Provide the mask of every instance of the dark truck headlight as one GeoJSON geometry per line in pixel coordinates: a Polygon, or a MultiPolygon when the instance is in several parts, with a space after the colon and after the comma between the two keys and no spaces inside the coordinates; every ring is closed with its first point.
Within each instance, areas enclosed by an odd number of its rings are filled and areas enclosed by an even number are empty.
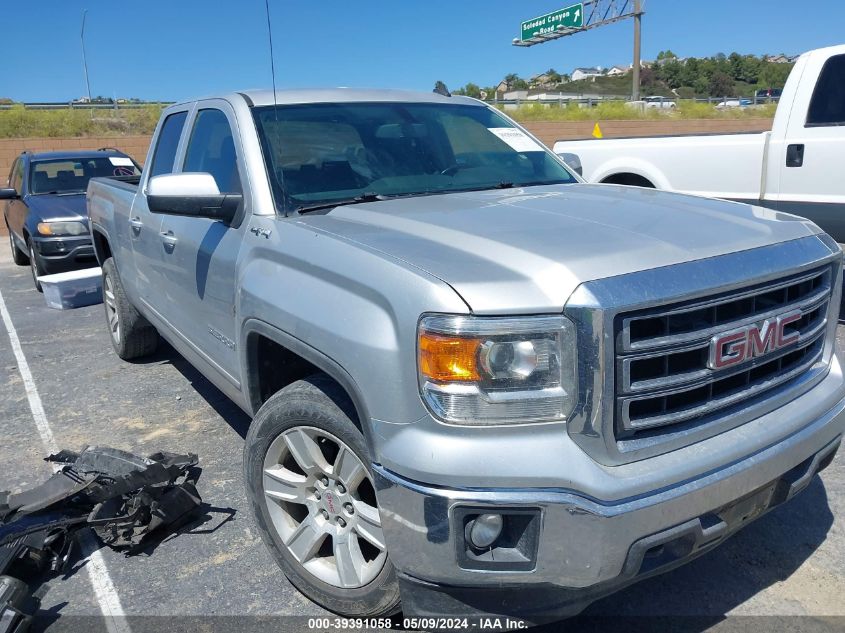
{"type": "Polygon", "coordinates": [[[418,363],[420,386],[422,398],[435,416],[447,422],[471,425],[511,424],[565,420],[571,413],[575,403],[576,387],[576,345],[574,324],[563,316],[521,317],[479,317],[432,315],[421,318],[418,335],[418,363]]]}

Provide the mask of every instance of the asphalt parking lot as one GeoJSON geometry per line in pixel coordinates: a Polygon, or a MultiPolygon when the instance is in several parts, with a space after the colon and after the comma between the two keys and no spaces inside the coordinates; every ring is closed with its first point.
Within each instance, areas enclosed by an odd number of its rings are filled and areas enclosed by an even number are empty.
{"type": "MultiPolygon", "coordinates": [[[[107,548],[100,550],[118,601],[110,606],[129,615],[131,631],[150,629],[144,616],[319,616],[327,613],[300,595],[287,581],[266,552],[250,517],[242,481],[241,452],[249,419],[167,345],[152,358],[136,363],[121,362],[111,349],[100,305],[62,312],[47,308],[41,295],[34,290],[28,268],[14,266],[5,248],[0,258],[0,292],[27,361],[57,447],[77,450],[86,445],[108,445],[142,454],[162,450],[199,453],[203,474],[198,486],[205,501],[212,506],[204,523],[139,555],[128,557],[107,548]]],[[[765,628],[818,630],[845,627],[845,598],[845,459],[841,455],[802,495],[751,525],[719,549],[681,569],[644,582],[591,606],[588,616],[687,616],[697,630],[722,629],[726,616],[812,616],[766,620],[765,628]]],[[[37,484],[51,474],[42,443],[7,329],[0,324],[0,459],[0,489],[16,489],[37,484]]],[[[129,633],[101,618],[103,598],[92,590],[90,560],[79,560],[69,574],[51,581],[43,606],[48,615],[37,626],[51,630],[79,630],[79,618],[86,616],[87,629],[129,633]]],[[[745,622],[749,630],[757,619],[729,618],[733,622],[745,622]]],[[[577,631],[578,619],[566,627],[577,631]]],[[[845,339],[845,328],[840,327],[839,340],[845,339]]],[[[263,627],[267,619],[252,618],[263,627]]]]}

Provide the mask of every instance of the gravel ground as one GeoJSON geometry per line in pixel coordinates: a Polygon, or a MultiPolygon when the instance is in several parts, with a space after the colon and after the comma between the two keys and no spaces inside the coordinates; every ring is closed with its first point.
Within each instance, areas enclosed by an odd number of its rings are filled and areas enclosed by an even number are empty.
{"type": "MultiPolygon", "coordinates": [[[[281,618],[208,618],[212,616],[319,616],[328,614],[299,594],[287,581],[265,550],[251,521],[241,475],[241,452],[249,419],[167,345],[152,358],[136,363],[120,362],[111,349],[100,305],[68,311],[50,310],[33,287],[28,269],[14,266],[5,250],[0,257],[0,288],[26,356],[58,446],[77,450],[87,444],[109,445],[143,454],[160,450],[198,453],[204,471],[198,488],[212,508],[202,525],[138,556],[126,557],[107,548],[101,551],[132,631],[162,628],[169,630],[279,630],[287,620],[281,618]],[[189,616],[176,627],[169,619],[150,616],[189,616]]],[[[566,623],[567,630],[606,630],[621,622],[626,630],[665,628],[701,630],[845,630],[845,461],[840,457],[796,499],[763,517],[713,552],[674,572],[643,582],[591,606],[583,618],[566,623]]],[[[45,453],[33,419],[7,332],[0,325],[0,458],[0,489],[16,489],[36,484],[50,474],[42,459],[45,453]]],[[[106,630],[99,609],[82,559],[67,576],[53,580],[43,605],[48,614],[36,627],[51,630],[106,630]]],[[[290,620],[304,630],[308,620],[290,620]]],[[[840,327],[839,340],[845,344],[845,328],[840,327]]]]}

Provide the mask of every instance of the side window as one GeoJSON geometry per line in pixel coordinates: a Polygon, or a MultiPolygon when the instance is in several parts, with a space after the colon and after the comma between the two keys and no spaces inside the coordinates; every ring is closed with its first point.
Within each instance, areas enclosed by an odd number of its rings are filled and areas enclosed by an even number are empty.
{"type": "Polygon", "coordinates": [[[22,193],[22,183],[23,179],[22,175],[23,169],[23,162],[19,157],[14,163],[10,177],[10,184],[9,186],[13,188],[20,194],[22,193]]]}
{"type": "Polygon", "coordinates": [[[163,123],[152,159],[149,173],[150,177],[171,173],[174,167],[175,159],[180,137],[187,117],[187,111],[170,114],[163,123]]]}
{"type": "Polygon", "coordinates": [[[222,111],[215,109],[205,109],[198,111],[188,146],[182,172],[204,172],[212,175],[221,193],[238,193],[242,191],[238,171],[235,147],[232,131],[226,116],[222,111]]]}
{"type": "Polygon", "coordinates": [[[806,123],[806,127],[834,126],[845,125],[845,55],[838,55],[827,60],[822,69],[809,106],[806,123]]]}

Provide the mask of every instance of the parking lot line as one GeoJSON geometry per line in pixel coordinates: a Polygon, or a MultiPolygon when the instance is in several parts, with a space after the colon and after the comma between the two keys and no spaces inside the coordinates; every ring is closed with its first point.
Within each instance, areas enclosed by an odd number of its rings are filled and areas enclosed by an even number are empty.
{"type": "MultiPolygon", "coordinates": [[[[85,567],[88,571],[89,577],[109,633],[131,633],[118,595],[102,556],[98,550],[98,546],[90,532],[83,532],[80,539],[81,548],[86,561],[85,567]]],[[[50,454],[56,453],[58,448],[47,418],[36,386],[21,346],[20,341],[1,292],[0,293],[0,316],[6,329],[24,386],[30,409],[45,450],[50,454]]],[[[54,463],[54,471],[61,467],[54,463]]]]}

